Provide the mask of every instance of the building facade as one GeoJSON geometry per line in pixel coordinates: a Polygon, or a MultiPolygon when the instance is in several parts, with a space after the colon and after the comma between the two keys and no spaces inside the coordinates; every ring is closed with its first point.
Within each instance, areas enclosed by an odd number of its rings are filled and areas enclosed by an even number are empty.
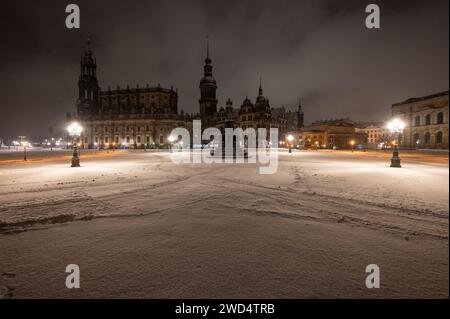
{"type": "Polygon", "coordinates": [[[278,128],[282,138],[288,130],[296,130],[303,127],[304,117],[301,104],[296,111],[286,111],[284,107],[278,108],[272,108],[267,97],[263,95],[262,83],[260,83],[258,94],[254,103],[245,98],[240,108],[234,108],[231,99],[227,100],[225,106],[218,107],[218,101],[216,95],[218,86],[213,76],[213,69],[208,43],[202,78],[199,85],[200,92],[199,107],[200,113],[190,114],[178,111],[178,93],[176,89],[150,86],[130,88],[131,87],[101,90],[98,82],[96,61],[89,42],[80,62],[80,73],[78,81],[78,88],[77,111],[73,114],[67,114],[67,121],[78,120],[84,129],[82,135],[77,141],[80,147],[85,148],[165,148],[169,146],[168,138],[172,130],[177,127],[187,128],[192,133],[192,120],[202,120],[202,128],[217,127],[223,130],[227,128],[266,128],[268,133],[270,128],[278,128]]]}
{"type": "Polygon", "coordinates": [[[148,86],[132,88],[128,86],[124,89],[117,87],[114,91],[109,88],[105,91],[100,90],[97,77],[97,64],[88,41],[88,46],[80,62],[80,75],[78,81],[78,89],[77,110],[76,114],[67,114],[68,121],[75,120],[79,121],[83,127],[83,132],[78,142],[81,148],[100,148],[123,147],[137,148],[150,147],[167,147],[167,138],[173,128],[188,126],[191,121],[191,116],[187,114],[179,114],[177,106],[178,100],[177,91],[172,88],[163,88],[159,85],[155,87],[148,86]]]}
{"type": "Polygon", "coordinates": [[[360,123],[356,124],[355,131],[357,133],[361,133],[366,135],[367,141],[367,148],[372,149],[376,149],[385,147],[392,139],[392,135],[387,127],[386,123],[380,122],[372,122],[370,123],[360,123]]]}
{"type": "Polygon", "coordinates": [[[218,101],[216,97],[217,83],[213,75],[213,68],[208,43],[205,63],[203,69],[204,73],[199,85],[200,91],[200,97],[199,101],[200,111],[199,117],[201,118],[203,127],[216,127],[222,130],[226,128],[240,128],[244,130],[251,128],[257,132],[259,128],[265,128],[268,135],[271,128],[278,128],[279,135],[282,139],[289,130],[300,130],[304,125],[304,113],[300,102],[295,111],[288,111],[283,107],[273,107],[270,105],[269,98],[263,94],[262,82],[260,78],[258,93],[253,103],[247,96],[238,108],[233,108],[233,103],[229,97],[224,106],[218,106],[218,101]]]}
{"type": "Polygon", "coordinates": [[[401,138],[400,145],[405,148],[414,149],[449,149],[448,137],[449,122],[449,92],[445,91],[437,94],[416,98],[411,98],[405,101],[398,103],[392,105],[392,116],[404,121],[406,125],[401,138]]]}
{"type": "Polygon", "coordinates": [[[318,121],[297,131],[288,132],[294,137],[295,145],[296,147],[305,149],[312,148],[335,149],[350,149],[358,146],[359,145],[365,145],[367,141],[366,133],[356,132],[355,125],[352,121],[344,119],[338,119],[336,120],[318,121]]]}

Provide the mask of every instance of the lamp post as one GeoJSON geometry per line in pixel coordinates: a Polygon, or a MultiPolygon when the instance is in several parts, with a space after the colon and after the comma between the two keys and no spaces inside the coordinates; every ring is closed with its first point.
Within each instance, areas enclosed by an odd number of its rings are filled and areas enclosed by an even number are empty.
{"type": "Polygon", "coordinates": [[[21,143],[14,143],[16,144],[22,146],[24,151],[24,161],[27,161],[27,144],[28,144],[24,139],[27,137],[25,136],[19,136],[20,142],[21,143]]]}
{"type": "Polygon", "coordinates": [[[287,138],[289,150],[289,153],[292,153],[292,142],[294,139],[295,138],[291,135],[288,135],[287,138]]]}
{"type": "Polygon", "coordinates": [[[398,119],[393,119],[392,121],[388,123],[388,127],[391,132],[394,136],[394,142],[393,140],[394,147],[393,154],[391,159],[391,163],[390,167],[402,168],[401,167],[401,160],[399,156],[398,144],[399,142],[399,134],[404,131],[403,130],[405,126],[404,122],[398,119]]]}
{"type": "Polygon", "coordinates": [[[170,144],[170,150],[172,153],[173,142],[175,141],[175,137],[171,135],[168,137],[168,140],[170,144]]]}
{"type": "Polygon", "coordinates": [[[27,152],[28,142],[24,141],[22,141],[21,144],[23,146],[24,154],[24,161],[27,161],[27,152]]]}
{"type": "Polygon", "coordinates": [[[80,163],[78,151],[78,146],[75,141],[76,137],[80,136],[83,129],[77,122],[74,122],[69,125],[67,129],[69,134],[72,138],[73,152],[73,154],[71,162],[71,167],[80,167],[80,163]]]}
{"type": "Polygon", "coordinates": [[[356,141],[352,140],[350,142],[352,149],[352,154],[354,152],[354,148],[355,142],[356,141]]]}

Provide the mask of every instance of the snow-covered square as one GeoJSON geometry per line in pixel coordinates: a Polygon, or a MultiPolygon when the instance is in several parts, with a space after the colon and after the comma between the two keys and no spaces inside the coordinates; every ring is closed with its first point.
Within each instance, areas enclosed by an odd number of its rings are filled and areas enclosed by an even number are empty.
{"type": "Polygon", "coordinates": [[[28,162],[20,162],[20,152],[3,152],[0,156],[0,294],[3,298],[119,298],[348,298],[365,298],[448,297],[448,245],[449,183],[448,154],[402,153],[402,168],[389,168],[390,154],[381,152],[280,151],[278,172],[272,175],[260,175],[257,164],[176,164],[171,161],[169,152],[119,151],[81,152],[81,168],[70,168],[70,151],[30,152],[28,162]],[[81,289],[66,289],[66,267],[69,263],[80,265],[81,289]],[[380,267],[380,289],[366,289],[366,267],[371,263],[380,267]]]}

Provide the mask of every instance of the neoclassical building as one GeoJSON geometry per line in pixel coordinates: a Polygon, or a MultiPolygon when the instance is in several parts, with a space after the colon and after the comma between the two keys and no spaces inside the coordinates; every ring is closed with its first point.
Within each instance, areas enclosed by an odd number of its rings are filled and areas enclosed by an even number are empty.
{"type": "Polygon", "coordinates": [[[416,98],[411,98],[405,101],[398,103],[392,105],[392,115],[403,120],[406,124],[401,141],[401,146],[412,149],[422,148],[427,149],[449,149],[449,139],[448,135],[449,127],[449,92],[445,91],[437,94],[416,98]]]}
{"type": "Polygon", "coordinates": [[[272,108],[267,97],[263,95],[263,91],[261,83],[254,104],[250,99],[245,98],[240,108],[234,110],[232,101],[228,99],[225,105],[218,108],[218,101],[216,97],[217,83],[213,76],[213,69],[208,44],[203,75],[200,81],[200,94],[199,105],[200,113],[190,114],[178,111],[178,91],[172,87],[166,88],[159,86],[131,87],[101,90],[97,78],[97,63],[89,42],[80,62],[80,73],[78,81],[78,98],[76,103],[77,109],[76,113],[67,114],[67,121],[78,121],[84,128],[82,135],[77,141],[82,148],[109,148],[113,147],[134,148],[163,148],[169,145],[168,138],[172,130],[177,127],[186,127],[192,134],[192,121],[201,119],[203,128],[211,127],[226,128],[265,128],[278,128],[281,139],[287,131],[300,129],[303,125],[304,117],[301,105],[294,111],[286,111],[284,107],[278,108],[272,108]]]}

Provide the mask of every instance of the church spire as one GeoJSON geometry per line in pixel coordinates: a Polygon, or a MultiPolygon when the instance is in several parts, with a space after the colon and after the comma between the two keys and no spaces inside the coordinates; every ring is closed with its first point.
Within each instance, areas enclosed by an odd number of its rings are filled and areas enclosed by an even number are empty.
{"type": "Polygon", "coordinates": [[[262,96],[263,95],[262,82],[262,78],[260,75],[259,82],[259,96],[262,96]]]}
{"type": "Polygon", "coordinates": [[[208,60],[210,59],[209,44],[209,36],[206,36],[207,46],[207,50],[206,59],[208,60]]]}
{"type": "Polygon", "coordinates": [[[206,39],[206,54],[203,77],[200,82],[200,87],[199,85],[201,95],[199,100],[200,108],[200,112],[203,118],[211,118],[217,110],[217,104],[218,102],[216,96],[217,84],[213,76],[213,72],[212,61],[210,55],[209,36],[206,39]]]}
{"type": "Polygon", "coordinates": [[[96,60],[93,54],[91,47],[91,43],[90,38],[86,38],[86,45],[84,55],[81,59],[80,64],[80,73],[78,83],[79,92],[79,96],[77,102],[77,107],[78,115],[88,115],[95,114],[98,110],[97,106],[97,102],[99,91],[97,76],[97,69],[96,60]]]}
{"type": "Polygon", "coordinates": [[[213,68],[211,63],[212,63],[210,56],[209,38],[207,35],[207,46],[205,62],[204,69],[204,77],[212,77],[212,72],[213,68]]]}

